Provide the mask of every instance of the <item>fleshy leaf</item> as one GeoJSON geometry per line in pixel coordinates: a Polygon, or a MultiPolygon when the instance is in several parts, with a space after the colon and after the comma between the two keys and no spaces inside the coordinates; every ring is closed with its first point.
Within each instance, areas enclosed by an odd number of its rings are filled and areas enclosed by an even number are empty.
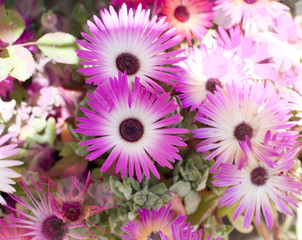
{"type": "Polygon", "coordinates": [[[12,68],[12,70],[9,75],[21,81],[25,81],[31,77],[35,69],[35,62],[31,53],[29,50],[23,47],[12,47],[7,49],[2,53],[2,57],[4,57],[11,64],[12,68]]]}
{"type": "Polygon", "coordinates": [[[61,63],[72,64],[76,64],[80,61],[79,60],[75,51],[78,47],[77,48],[76,38],[70,34],[61,32],[57,32],[53,33],[49,33],[43,36],[37,41],[39,49],[47,56],[51,58],[55,61],[61,63]]]}
{"type": "Polygon", "coordinates": [[[21,15],[16,11],[11,9],[5,9],[5,7],[4,6],[0,6],[0,30],[1,28],[0,34],[0,38],[2,41],[10,44],[16,41],[22,34],[25,28],[25,22],[21,15]]]}
{"type": "Polygon", "coordinates": [[[244,220],[244,216],[243,215],[239,215],[235,220],[233,220],[233,216],[234,210],[230,212],[227,215],[229,220],[232,224],[235,229],[239,232],[246,234],[252,232],[254,228],[253,225],[251,225],[247,228],[244,228],[243,224],[244,220]]]}
{"type": "Polygon", "coordinates": [[[170,188],[169,190],[175,193],[176,193],[182,198],[186,195],[188,194],[191,189],[190,183],[182,181],[177,181],[179,182],[174,183],[170,188]]]}
{"type": "Polygon", "coordinates": [[[187,214],[193,214],[197,209],[201,201],[201,196],[198,192],[194,191],[190,191],[186,196],[185,195],[184,202],[187,214]]]}
{"type": "Polygon", "coordinates": [[[9,60],[8,59],[4,59],[0,58],[0,70],[1,68],[0,75],[0,81],[4,80],[9,74],[10,73],[12,69],[12,65],[11,65],[9,60]]]}

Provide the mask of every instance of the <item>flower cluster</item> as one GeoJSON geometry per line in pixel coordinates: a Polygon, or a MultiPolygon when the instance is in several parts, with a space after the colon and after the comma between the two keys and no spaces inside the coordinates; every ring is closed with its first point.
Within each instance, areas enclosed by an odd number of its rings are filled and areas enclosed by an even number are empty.
{"type": "MultiPolygon", "coordinates": [[[[302,67],[302,27],[299,9],[293,9],[277,0],[131,0],[91,1],[63,1],[72,6],[72,14],[61,15],[59,11],[47,11],[42,0],[15,1],[13,6],[0,0],[0,230],[0,239],[38,239],[55,240],[80,239],[171,240],[233,239],[232,229],[247,234],[255,227],[264,239],[269,239],[268,233],[271,229],[275,239],[302,238],[298,228],[293,232],[290,223],[301,205],[302,181],[301,153],[302,67]],[[279,225],[280,215],[285,215],[287,224],[279,225]],[[20,184],[16,188],[14,178],[20,184]]],[[[300,210],[297,214],[297,223],[302,219],[300,210]]]]}

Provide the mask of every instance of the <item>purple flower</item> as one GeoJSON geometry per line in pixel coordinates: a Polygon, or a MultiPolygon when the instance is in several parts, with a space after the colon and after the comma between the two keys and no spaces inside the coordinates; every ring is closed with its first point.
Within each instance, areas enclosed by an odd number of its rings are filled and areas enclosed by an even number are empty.
{"type": "Polygon", "coordinates": [[[118,78],[110,79],[110,83],[105,87],[100,87],[92,94],[87,93],[90,100],[86,102],[93,110],[81,108],[87,118],[77,118],[80,123],[75,131],[94,138],[81,143],[81,145],[90,145],[86,151],[93,151],[85,158],[91,161],[111,150],[111,152],[101,169],[102,172],[106,171],[117,159],[116,172],[121,171],[123,178],[129,166],[129,177],[133,178],[135,168],[137,179],[141,181],[142,177],[141,168],[146,176],[150,178],[149,168],[157,178],[161,178],[158,172],[150,158],[151,157],[160,165],[164,167],[166,166],[172,169],[174,167],[169,163],[182,158],[176,153],[179,151],[176,146],[186,146],[181,137],[172,135],[177,134],[187,133],[188,129],[176,128],[162,128],[180,121],[180,114],[173,115],[167,118],[163,119],[166,115],[176,110],[178,106],[174,100],[169,100],[170,94],[166,93],[159,95],[155,92],[151,93],[140,85],[138,77],[135,81],[134,88],[128,82],[127,75],[119,74],[118,78]]]}

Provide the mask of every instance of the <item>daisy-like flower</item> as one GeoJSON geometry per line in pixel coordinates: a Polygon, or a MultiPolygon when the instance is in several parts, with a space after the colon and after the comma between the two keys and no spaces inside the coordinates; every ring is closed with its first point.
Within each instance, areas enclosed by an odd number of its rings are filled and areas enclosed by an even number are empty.
{"type": "Polygon", "coordinates": [[[81,188],[79,181],[76,177],[72,179],[72,184],[68,193],[66,195],[62,189],[58,188],[54,183],[52,184],[55,188],[57,192],[57,196],[53,198],[53,206],[56,213],[61,218],[66,222],[73,223],[79,223],[83,225],[89,232],[90,230],[86,227],[85,223],[88,222],[100,229],[100,228],[91,222],[88,218],[96,214],[112,207],[92,206],[84,205],[86,198],[86,193],[89,186],[92,181],[91,175],[89,171],[84,188],[81,188]]]}
{"type": "Polygon", "coordinates": [[[126,225],[120,228],[128,235],[120,235],[126,240],[137,240],[146,239],[150,240],[150,239],[154,240],[159,239],[165,240],[166,239],[172,239],[172,227],[173,225],[177,227],[184,228],[188,227],[189,223],[184,223],[186,216],[178,215],[174,220],[173,217],[175,213],[174,211],[170,212],[171,208],[171,204],[167,207],[164,206],[159,209],[153,209],[151,212],[147,209],[143,208],[142,210],[138,210],[139,216],[139,222],[135,221],[128,221],[126,225]]]}
{"type": "MultiPolygon", "coordinates": [[[[6,158],[8,158],[17,154],[20,150],[21,149],[17,148],[17,144],[4,144],[13,136],[10,134],[6,134],[1,136],[1,133],[2,135],[4,129],[4,125],[1,125],[0,128],[0,192],[12,193],[15,192],[15,188],[10,185],[15,184],[15,181],[11,180],[11,178],[17,178],[21,176],[21,175],[14,170],[9,168],[12,167],[22,165],[23,163],[22,161],[12,160],[6,160],[6,158]]],[[[0,194],[0,204],[6,204],[6,202],[2,196],[0,194]]]]}
{"type": "Polygon", "coordinates": [[[271,229],[273,225],[273,214],[271,206],[272,202],[276,205],[277,209],[285,214],[292,215],[291,207],[295,208],[299,207],[296,203],[297,199],[294,195],[296,194],[301,195],[302,185],[298,181],[286,175],[287,171],[293,168],[295,164],[295,156],[299,149],[287,153],[280,159],[276,162],[276,166],[272,168],[262,162],[257,160],[250,153],[248,164],[240,170],[235,165],[227,164],[222,164],[215,177],[213,178],[218,179],[212,182],[214,186],[221,187],[230,187],[224,192],[225,194],[219,201],[220,204],[227,207],[237,202],[238,204],[233,217],[235,219],[245,211],[243,224],[245,228],[249,227],[254,216],[255,216],[257,225],[259,228],[261,212],[263,213],[267,226],[271,229]]]}
{"type": "Polygon", "coordinates": [[[287,6],[277,1],[273,0],[217,0],[216,2],[215,11],[222,11],[223,15],[223,21],[228,22],[233,26],[241,23],[243,29],[247,32],[257,32],[260,30],[264,31],[264,32],[269,30],[269,27],[275,27],[274,19],[290,10],[287,6]]]}
{"type": "Polygon", "coordinates": [[[20,182],[19,184],[22,188],[26,194],[31,203],[26,202],[25,200],[18,196],[11,194],[10,195],[16,202],[22,205],[26,209],[34,215],[31,215],[9,206],[6,207],[22,216],[19,218],[14,218],[13,220],[15,224],[10,223],[12,227],[17,227],[20,229],[27,229],[26,233],[19,232],[19,234],[15,236],[20,238],[30,236],[32,240],[38,240],[42,239],[53,240],[67,240],[71,237],[77,239],[86,239],[90,237],[82,234],[77,233],[73,233],[71,230],[80,226],[78,225],[69,225],[55,213],[52,203],[52,196],[50,192],[50,187],[48,184],[48,192],[44,191],[43,186],[40,179],[39,186],[33,181],[33,186],[35,187],[36,193],[32,193],[30,189],[26,186],[24,182],[20,182]],[[38,199],[34,197],[38,195],[38,199]]]}
{"type": "MultiPolygon", "coordinates": [[[[31,237],[29,236],[17,237],[16,236],[24,234],[25,234],[29,231],[26,229],[22,229],[18,228],[15,221],[15,218],[12,216],[7,219],[0,219],[0,239],[5,239],[24,240],[31,240],[31,237]]],[[[24,217],[22,216],[20,217],[24,219],[24,217]]]]}
{"type": "Polygon", "coordinates": [[[192,33],[197,39],[201,40],[203,36],[207,33],[208,28],[209,28],[213,25],[211,21],[215,15],[212,11],[213,3],[207,0],[164,0],[161,12],[166,17],[166,21],[170,23],[170,27],[177,27],[177,33],[183,36],[184,39],[185,37],[191,46],[192,44],[192,33]]]}
{"type": "Polygon", "coordinates": [[[274,66],[272,59],[273,55],[269,53],[269,42],[267,41],[257,42],[251,37],[243,34],[243,32],[238,25],[233,28],[228,29],[228,32],[223,28],[219,26],[216,36],[216,40],[218,45],[223,47],[227,51],[235,53],[235,57],[242,61],[246,62],[248,72],[253,78],[258,79],[268,79],[277,80],[277,72],[274,66]]]}
{"type": "Polygon", "coordinates": [[[119,5],[122,5],[124,3],[126,4],[128,8],[137,8],[139,4],[142,4],[142,8],[146,9],[150,6],[148,5],[153,3],[153,0],[111,0],[109,4],[115,7],[119,5]]]}
{"type": "Polygon", "coordinates": [[[159,95],[155,92],[151,93],[140,85],[138,77],[135,81],[134,88],[128,84],[127,75],[119,74],[118,78],[110,79],[110,83],[105,87],[100,86],[93,94],[88,94],[90,101],[86,102],[94,111],[84,108],[81,109],[88,118],[77,118],[80,123],[75,131],[88,136],[95,136],[92,139],[82,142],[81,145],[90,145],[86,151],[94,151],[85,157],[86,159],[93,160],[100,156],[112,148],[112,150],[101,169],[102,172],[106,171],[117,158],[116,172],[121,172],[123,178],[129,165],[129,176],[133,179],[134,168],[139,182],[142,179],[141,168],[146,176],[150,178],[149,168],[157,178],[161,178],[158,172],[150,158],[151,157],[159,164],[164,167],[166,166],[172,169],[174,167],[169,163],[182,158],[176,153],[179,151],[176,146],[186,146],[181,137],[171,135],[189,132],[187,129],[173,128],[162,128],[165,126],[177,123],[180,119],[180,114],[173,115],[165,119],[161,119],[178,108],[174,100],[169,100],[170,93],[164,93],[159,95]]]}
{"type": "MultiPolygon", "coordinates": [[[[202,232],[201,228],[199,231],[193,231],[193,227],[190,227],[184,228],[180,226],[174,225],[172,225],[172,232],[173,240],[201,240],[202,238],[202,232]]],[[[213,236],[209,235],[206,239],[207,240],[211,240],[213,236]]],[[[222,237],[218,237],[214,240],[223,240],[223,238],[222,237]]],[[[165,238],[161,240],[170,240],[167,238],[165,238]]]]}
{"type": "Polygon", "coordinates": [[[231,163],[235,160],[235,164],[240,168],[244,166],[247,162],[247,158],[246,149],[250,149],[257,158],[271,166],[275,164],[270,158],[279,154],[284,148],[292,146],[296,141],[297,132],[287,129],[295,125],[295,122],[288,121],[292,115],[290,114],[291,108],[286,100],[281,99],[271,84],[266,84],[266,86],[263,81],[244,84],[243,85],[227,84],[225,92],[220,88],[213,94],[209,92],[205,101],[199,106],[200,116],[195,118],[209,127],[202,128],[191,131],[195,134],[195,138],[206,139],[197,145],[197,151],[205,153],[210,150],[214,150],[204,159],[212,159],[217,157],[214,165],[214,169],[218,167],[222,162],[231,163]]]}
{"type": "Polygon", "coordinates": [[[272,57],[275,64],[275,69],[282,72],[287,71],[294,67],[300,66],[300,62],[302,58],[302,30],[297,22],[288,14],[284,14],[276,18],[276,27],[274,32],[265,32],[257,33],[253,34],[253,38],[260,43],[268,45],[267,51],[272,57]]]}
{"type": "Polygon", "coordinates": [[[169,23],[165,23],[165,17],[157,22],[157,15],[149,21],[150,10],[143,10],[140,3],[134,14],[133,9],[128,10],[124,3],[117,14],[111,5],[108,10],[101,11],[101,19],[95,16],[94,17],[96,25],[88,21],[89,28],[94,37],[84,33],[82,34],[89,42],[81,40],[77,42],[88,50],[77,50],[79,58],[89,59],[81,63],[84,65],[94,65],[78,70],[86,76],[92,76],[87,81],[87,83],[99,84],[104,82],[108,82],[109,77],[117,77],[118,73],[126,71],[129,77],[129,81],[134,81],[135,76],[140,77],[141,84],[150,90],[153,87],[161,91],[165,91],[155,80],[174,85],[173,81],[176,80],[175,72],[182,71],[179,68],[163,66],[176,63],[184,59],[175,56],[185,50],[180,49],[168,52],[163,52],[181,42],[181,36],[174,36],[176,29],[171,29],[167,31],[169,23]]]}
{"type": "Polygon", "coordinates": [[[242,83],[249,80],[250,76],[247,71],[244,61],[241,61],[235,58],[234,54],[226,51],[220,47],[210,47],[208,50],[205,45],[201,45],[200,48],[195,47],[189,49],[188,58],[179,64],[183,68],[186,70],[184,74],[180,76],[175,90],[181,93],[179,96],[183,107],[191,107],[191,111],[197,108],[205,98],[208,92],[214,93],[217,87],[223,87],[225,83],[233,81],[242,83]]]}

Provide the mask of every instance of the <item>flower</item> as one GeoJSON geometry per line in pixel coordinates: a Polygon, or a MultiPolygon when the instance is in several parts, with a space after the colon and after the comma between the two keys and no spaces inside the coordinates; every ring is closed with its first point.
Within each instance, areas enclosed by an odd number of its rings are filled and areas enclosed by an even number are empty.
{"type": "MultiPolygon", "coordinates": [[[[3,219],[0,219],[0,238],[2,239],[6,239],[25,240],[30,240],[31,238],[30,236],[26,236],[26,233],[30,232],[26,229],[21,229],[16,225],[15,218],[11,215],[7,220],[3,219]],[[24,237],[15,237],[19,235],[25,235],[24,237]]],[[[21,216],[22,219],[25,219],[23,218],[25,217],[21,216]]]]}
{"type": "Polygon", "coordinates": [[[142,4],[142,8],[146,9],[149,8],[149,4],[152,4],[153,2],[153,0],[111,0],[109,4],[115,7],[119,5],[122,5],[124,3],[126,4],[128,8],[137,8],[139,4],[142,4]]]}
{"type": "Polygon", "coordinates": [[[182,57],[174,57],[185,50],[180,49],[168,52],[162,52],[181,42],[181,36],[172,36],[176,33],[176,29],[171,29],[167,31],[168,23],[166,23],[164,18],[157,22],[157,15],[149,21],[150,10],[143,10],[140,3],[134,14],[132,9],[128,10],[124,3],[117,14],[111,5],[108,10],[101,11],[101,19],[95,16],[94,17],[96,25],[88,21],[89,28],[94,37],[89,36],[88,34],[82,33],[83,37],[90,41],[88,42],[79,39],[78,43],[88,50],[77,50],[79,58],[89,59],[81,63],[84,65],[94,65],[78,70],[86,76],[92,76],[86,82],[97,84],[108,82],[109,77],[117,77],[118,73],[126,71],[129,77],[129,81],[134,81],[135,76],[140,77],[142,85],[151,90],[153,87],[161,91],[165,91],[155,80],[174,85],[173,80],[176,80],[175,72],[181,72],[179,68],[173,68],[162,65],[174,64],[184,59],[182,57]]]}
{"type": "Polygon", "coordinates": [[[273,27],[275,26],[275,18],[284,13],[290,10],[287,6],[274,0],[217,0],[214,9],[216,12],[223,11],[223,18],[224,22],[229,22],[231,26],[242,23],[242,27],[247,33],[252,32],[259,32],[257,30],[268,31],[270,26],[273,27]]]}
{"type": "Polygon", "coordinates": [[[160,12],[166,17],[166,21],[170,23],[169,27],[176,27],[177,31],[177,34],[179,34],[186,38],[190,45],[192,45],[191,36],[191,32],[197,39],[201,40],[202,36],[206,34],[208,28],[209,28],[213,25],[211,21],[215,15],[212,11],[213,3],[207,0],[163,0],[163,6],[160,12]]]}
{"type": "MultiPolygon", "coordinates": [[[[4,125],[0,125],[0,191],[8,193],[12,193],[16,190],[10,185],[15,184],[15,181],[11,180],[11,178],[17,178],[21,176],[21,175],[14,170],[10,169],[10,167],[18,166],[23,164],[23,162],[22,161],[12,160],[4,160],[7,158],[16,155],[20,150],[21,149],[17,148],[17,144],[9,144],[3,145],[13,136],[10,134],[6,134],[1,136],[1,133],[2,135],[4,129],[4,125]]],[[[2,196],[0,194],[0,204],[6,204],[6,202],[2,196]]]]}
{"type": "Polygon", "coordinates": [[[284,148],[292,146],[296,141],[297,132],[287,129],[295,125],[295,122],[288,121],[292,115],[290,114],[291,108],[286,100],[280,98],[272,85],[262,81],[237,85],[233,82],[230,84],[226,84],[226,90],[224,91],[220,88],[213,94],[209,92],[205,101],[199,107],[199,111],[203,114],[195,118],[209,127],[202,128],[191,131],[195,134],[195,138],[206,139],[197,145],[197,150],[204,153],[214,149],[205,159],[212,159],[217,157],[214,169],[222,162],[231,163],[235,160],[235,164],[241,168],[247,163],[247,157],[246,152],[249,148],[257,158],[271,166],[275,164],[270,158],[277,155],[282,152],[284,148]]]}
{"type": "Polygon", "coordinates": [[[89,171],[84,188],[81,188],[79,181],[76,177],[72,179],[72,184],[68,193],[66,194],[52,182],[53,187],[57,190],[57,196],[53,198],[53,206],[56,213],[60,218],[69,223],[73,222],[78,223],[84,227],[89,230],[84,223],[88,222],[100,229],[104,230],[94,224],[88,219],[89,217],[112,207],[92,206],[84,205],[86,198],[86,193],[89,186],[92,181],[90,172],[89,171]]]}
{"type": "Polygon", "coordinates": [[[24,182],[19,182],[19,184],[26,194],[31,203],[31,204],[26,201],[20,197],[13,194],[9,194],[16,202],[22,205],[26,209],[34,215],[30,215],[26,213],[9,206],[6,207],[22,216],[19,218],[14,218],[13,221],[17,224],[11,224],[12,227],[17,227],[20,229],[26,229],[29,231],[15,236],[17,237],[31,236],[31,239],[36,240],[40,239],[55,240],[67,240],[71,237],[78,239],[85,239],[91,237],[81,234],[77,233],[73,233],[71,230],[78,227],[78,225],[72,225],[68,224],[56,215],[51,202],[52,196],[50,192],[50,187],[48,183],[48,192],[44,191],[43,184],[39,178],[39,186],[33,180],[33,185],[36,191],[35,193],[32,193],[30,189],[29,189],[24,182]],[[38,195],[38,199],[34,197],[38,195]]]}
{"type": "Polygon", "coordinates": [[[176,153],[179,151],[175,146],[186,146],[180,137],[171,135],[189,132],[187,129],[173,128],[161,128],[168,125],[177,123],[180,119],[180,114],[176,114],[164,119],[163,117],[177,109],[178,106],[174,100],[169,100],[170,93],[164,93],[159,95],[155,92],[151,93],[140,85],[138,77],[136,78],[133,89],[128,83],[127,75],[118,74],[118,78],[110,79],[110,84],[106,87],[101,86],[92,94],[87,93],[90,100],[86,102],[94,111],[85,108],[81,108],[87,118],[76,118],[81,122],[75,132],[95,137],[81,143],[81,145],[92,145],[86,149],[93,152],[86,156],[86,159],[93,160],[100,156],[112,148],[112,150],[102,167],[101,172],[106,171],[117,158],[116,173],[121,170],[122,178],[126,173],[129,164],[129,175],[132,179],[135,169],[138,180],[141,181],[141,167],[146,177],[150,178],[149,168],[157,178],[161,178],[158,172],[150,158],[151,157],[160,165],[164,167],[166,166],[172,169],[174,167],[169,163],[182,158],[176,153]]]}
{"type": "Polygon", "coordinates": [[[297,22],[289,15],[285,14],[279,16],[275,19],[276,23],[276,27],[273,32],[265,32],[257,33],[253,34],[253,38],[258,42],[266,45],[269,55],[272,56],[275,66],[276,70],[281,71],[287,71],[294,67],[300,66],[300,62],[302,58],[302,30],[297,22]]]}
{"type": "Polygon", "coordinates": [[[173,221],[173,217],[175,213],[174,211],[170,212],[171,206],[170,204],[168,207],[164,206],[159,209],[152,209],[151,214],[148,209],[144,208],[142,210],[138,210],[139,215],[139,222],[135,221],[136,220],[126,222],[128,223],[120,228],[128,235],[120,235],[126,240],[137,240],[146,239],[150,240],[161,239],[172,239],[172,225],[183,228],[187,227],[191,223],[184,223],[186,216],[178,215],[173,221]]]}
{"type": "Polygon", "coordinates": [[[13,78],[9,76],[1,81],[0,82],[0,97],[6,97],[7,95],[7,93],[11,93],[13,89],[13,82],[14,78],[13,78]]]}
{"type": "MultiPolygon", "coordinates": [[[[198,231],[193,231],[193,227],[188,226],[187,228],[183,228],[182,226],[176,225],[172,225],[172,232],[173,240],[201,240],[202,238],[202,229],[201,229],[198,231]]],[[[206,239],[207,240],[211,240],[213,236],[209,235],[206,239]]],[[[223,238],[222,237],[218,237],[214,240],[223,240],[223,238]]],[[[170,240],[167,238],[165,238],[161,240],[170,240]]]]}
{"type": "Polygon", "coordinates": [[[224,48],[212,46],[208,50],[204,44],[199,48],[195,47],[189,49],[188,58],[180,63],[178,64],[186,70],[184,74],[180,75],[175,89],[182,94],[179,95],[183,107],[190,107],[191,111],[197,108],[205,98],[208,91],[214,93],[217,87],[223,87],[226,82],[230,82],[233,80],[237,82],[244,82],[250,79],[250,75],[248,73],[244,62],[235,58],[234,54],[228,52],[223,49],[224,48]]]}
{"type": "Polygon", "coordinates": [[[274,55],[269,54],[269,41],[264,41],[260,42],[256,41],[250,36],[245,35],[238,25],[233,28],[226,30],[218,25],[218,30],[215,38],[218,45],[223,47],[227,51],[229,51],[234,54],[238,61],[242,61],[246,62],[248,72],[253,78],[260,79],[268,79],[277,80],[277,72],[272,61],[272,56],[274,55]]]}
{"type": "Polygon", "coordinates": [[[263,213],[267,226],[271,229],[273,225],[273,214],[271,206],[272,202],[276,205],[277,209],[285,214],[292,215],[289,205],[290,206],[295,208],[299,206],[295,202],[297,200],[294,195],[295,194],[301,195],[302,185],[296,180],[287,176],[287,171],[293,168],[295,163],[295,156],[299,150],[298,149],[289,152],[276,161],[276,166],[272,168],[264,163],[255,159],[250,153],[249,156],[248,164],[240,170],[234,165],[223,163],[214,178],[217,179],[212,182],[214,186],[221,187],[230,187],[224,192],[225,194],[219,201],[220,205],[228,207],[235,203],[239,203],[235,211],[233,218],[235,219],[245,211],[243,226],[247,229],[250,225],[253,217],[255,215],[257,225],[259,228],[261,211],[263,213]]]}

